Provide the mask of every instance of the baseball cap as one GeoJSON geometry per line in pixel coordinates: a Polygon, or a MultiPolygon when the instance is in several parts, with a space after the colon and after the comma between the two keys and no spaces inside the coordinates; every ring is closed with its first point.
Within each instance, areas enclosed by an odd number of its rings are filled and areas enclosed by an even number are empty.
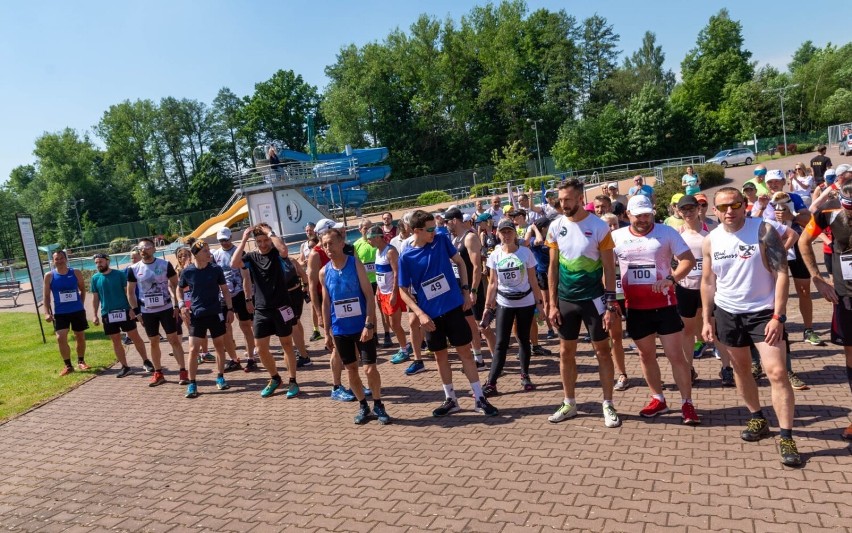
{"type": "Polygon", "coordinates": [[[613,182],[609,182],[606,184],[606,188],[609,189],[613,188],[618,189],[618,187],[617,183],[613,182]]]}
{"type": "Polygon", "coordinates": [[[699,204],[704,203],[708,203],[708,201],[707,196],[703,193],[699,193],[694,195],[693,195],[696,200],[699,204]]]}
{"type": "Polygon", "coordinates": [[[510,229],[514,230],[515,229],[515,225],[514,224],[510,218],[502,218],[499,223],[497,228],[498,232],[504,229],[510,229]]]}
{"type": "Polygon", "coordinates": [[[672,196],[670,204],[675,205],[685,196],[683,193],[676,193],[672,196]]]}
{"type": "Polygon", "coordinates": [[[315,227],[315,231],[317,235],[321,235],[331,229],[340,229],[344,227],[343,223],[337,223],[329,219],[325,218],[318,221],[315,227]]]}
{"type": "Polygon", "coordinates": [[[649,197],[642,195],[635,195],[628,200],[627,210],[630,214],[635,215],[650,214],[655,212],[654,208],[649,197]]]}
{"type": "Polygon", "coordinates": [[[752,189],[756,190],[757,188],[755,183],[749,181],[749,182],[744,183],[742,190],[751,189],[752,189]]]}
{"type": "Polygon", "coordinates": [[[380,225],[372,225],[367,232],[367,238],[370,239],[370,238],[383,237],[384,233],[380,225]]]}
{"type": "Polygon", "coordinates": [[[678,200],[677,204],[677,208],[682,208],[688,206],[698,206],[698,200],[692,195],[682,195],[680,199],[678,200]]]}
{"type": "Polygon", "coordinates": [[[766,181],[779,180],[784,180],[785,178],[783,172],[779,169],[772,169],[767,172],[765,179],[766,181]]]}
{"type": "Polygon", "coordinates": [[[462,218],[463,222],[471,222],[473,219],[473,215],[469,213],[465,213],[462,218]]]}
{"type": "Polygon", "coordinates": [[[230,240],[232,236],[232,232],[229,228],[225,227],[226,228],[223,228],[218,231],[216,236],[217,240],[230,240]]]}
{"type": "Polygon", "coordinates": [[[105,259],[109,260],[110,258],[111,257],[107,254],[101,253],[95,253],[92,258],[93,260],[98,259],[105,259]]]}
{"type": "Polygon", "coordinates": [[[455,207],[447,210],[442,216],[447,220],[454,219],[458,219],[463,220],[464,215],[459,208],[455,207]]]}
{"type": "Polygon", "coordinates": [[[846,164],[842,164],[837,167],[836,171],[836,175],[839,176],[846,172],[848,172],[852,171],[852,165],[846,164]]]}
{"type": "Polygon", "coordinates": [[[491,214],[486,212],[486,213],[479,214],[477,218],[477,222],[482,222],[489,221],[493,218],[491,214]]]}

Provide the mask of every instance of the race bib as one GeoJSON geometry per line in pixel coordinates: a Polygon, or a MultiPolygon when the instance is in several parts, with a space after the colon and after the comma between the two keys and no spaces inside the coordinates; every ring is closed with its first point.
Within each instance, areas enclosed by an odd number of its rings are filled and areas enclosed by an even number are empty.
{"type": "Polygon", "coordinates": [[[127,321],[128,317],[126,310],[119,310],[117,311],[110,311],[108,314],[108,323],[118,323],[127,321]]]}
{"type": "Polygon", "coordinates": [[[688,278],[699,278],[702,276],[703,268],[703,258],[697,258],[695,265],[691,271],[687,275],[688,278]]]}
{"type": "Polygon", "coordinates": [[[144,295],[143,299],[145,307],[159,307],[165,305],[165,300],[163,294],[158,294],[154,295],[144,295]]]}
{"type": "Polygon", "coordinates": [[[635,285],[650,285],[656,283],[656,266],[652,264],[653,265],[630,265],[628,269],[628,284],[635,285]]]}
{"type": "Polygon", "coordinates": [[[498,273],[499,279],[502,285],[506,286],[513,287],[517,285],[521,282],[521,271],[520,267],[513,267],[509,268],[503,269],[498,269],[498,273]]]}
{"type": "Polygon", "coordinates": [[[78,294],[76,290],[69,291],[59,291],[59,303],[69,303],[78,301],[78,294]]]}
{"type": "Polygon", "coordinates": [[[624,294],[621,277],[617,276],[615,282],[616,280],[615,292],[622,295],[624,294]]]}
{"type": "Polygon", "coordinates": [[[295,318],[294,310],[289,306],[283,306],[278,309],[281,315],[285,322],[289,322],[295,318]]]}
{"type": "Polygon", "coordinates": [[[603,296],[599,298],[595,298],[592,300],[595,306],[596,310],[599,315],[603,315],[605,311],[605,296],[603,296]]]}
{"type": "Polygon", "coordinates": [[[456,279],[460,279],[460,277],[458,265],[453,262],[452,265],[453,272],[456,279]]]}
{"type": "Polygon", "coordinates": [[[349,298],[351,299],[338,300],[333,302],[336,318],[350,318],[360,316],[362,315],[360,300],[357,298],[349,298]]]}
{"type": "Polygon", "coordinates": [[[421,286],[427,300],[431,300],[449,291],[449,285],[444,275],[442,274],[422,283],[421,286]]]}
{"type": "Polygon", "coordinates": [[[844,254],[839,257],[840,261],[841,271],[842,277],[844,281],[852,281],[852,254],[844,254]]]}
{"type": "Polygon", "coordinates": [[[367,273],[372,273],[376,271],[375,263],[364,263],[365,268],[367,273]]]}
{"type": "Polygon", "coordinates": [[[386,273],[381,273],[377,272],[376,275],[376,279],[378,284],[380,285],[384,285],[386,281],[386,273]]]}

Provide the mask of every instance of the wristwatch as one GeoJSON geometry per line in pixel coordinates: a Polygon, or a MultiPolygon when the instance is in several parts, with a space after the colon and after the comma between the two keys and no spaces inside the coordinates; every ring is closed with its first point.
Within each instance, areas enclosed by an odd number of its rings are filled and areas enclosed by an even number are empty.
{"type": "Polygon", "coordinates": [[[470,286],[468,285],[463,285],[462,284],[461,289],[464,290],[470,291],[470,286]]]}
{"type": "Polygon", "coordinates": [[[674,284],[676,284],[677,283],[673,275],[667,275],[665,279],[669,280],[674,284]]]}
{"type": "Polygon", "coordinates": [[[277,236],[276,232],[273,230],[271,230],[268,235],[270,236],[268,237],[273,237],[277,236]]]}
{"type": "Polygon", "coordinates": [[[777,314],[773,314],[771,318],[777,320],[782,324],[786,323],[788,317],[784,314],[779,315],[777,314]]]}
{"type": "Polygon", "coordinates": [[[227,311],[232,312],[234,311],[233,307],[229,307],[228,309],[227,307],[227,311]]]}
{"type": "Polygon", "coordinates": [[[478,292],[477,288],[474,288],[470,289],[470,291],[472,294],[477,294],[478,292]]]}
{"type": "Polygon", "coordinates": [[[375,325],[371,323],[365,323],[365,329],[372,330],[375,328],[375,325]]]}

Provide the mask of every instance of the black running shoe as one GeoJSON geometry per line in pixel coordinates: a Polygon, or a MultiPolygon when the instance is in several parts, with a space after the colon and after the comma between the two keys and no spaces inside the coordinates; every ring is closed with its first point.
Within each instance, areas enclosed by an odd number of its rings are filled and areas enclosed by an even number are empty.
{"type": "Polygon", "coordinates": [[[741,438],[746,441],[755,442],[770,435],[770,431],[768,421],[763,418],[759,418],[755,419],[750,419],[747,424],[747,428],[741,433],[741,438]]]}
{"type": "Polygon", "coordinates": [[[116,378],[123,378],[133,373],[132,369],[129,367],[122,367],[118,374],[117,373],[116,378]]]}
{"type": "Polygon", "coordinates": [[[434,417],[443,417],[460,410],[456,400],[450,398],[446,398],[442,404],[432,412],[434,417]]]}
{"type": "Polygon", "coordinates": [[[154,372],[154,367],[151,361],[150,360],[146,360],[143,363],[144,372],[149,374],[154,372]]]}
{"type": "Polygon", "coordinates": [[[801,458],[794,441],[792,438],[780,438],[779,449],[781,457],[781,462],[784,466],[793,467],[801,466],[802,463],[801,458]]]}
{"type": "Polygon", "coordinates": [[[475,410],[487,416],[496,416],[499,414],[497,409],[489,403],[485,397],[481,397],[477,400],[475,410]]]}
{"type": "Polygon", "coordinates": [[[532,347],[532,351],[533,355],[543,356],[547,356],[552,355],[552,352],[548,349],[545,348],[540,345],[535,345],[532,347]]]}
{"type": "Polygon", "coordinates": [[[309,357],[299,354],[297,358],[297,368],[300,368],[312,365],[312,361],[309,357]]]}
{"type": "Polygon", "coordinates": [[[242,365],[237,361],[230,359],[225,363],[224,368],[224,372],[230,372],[243,369],[242,365]]]}
{"type": "Polygon", "coordinates": [[[371,416],[371,412],[369,406],[361,405],[358,412],[355,416],[353,420],[355,424],[363,424],[367,422],[371,416]]]}
{"type": "Polygon", "coordinates": [[[389,348],[393,347],[393,343],[389,331],[384,334],[383,344],[383,348],[389,348]]]}
{"type": "Polygon", "coordinates": [[[721,379],[721,385],[724,387],[734,387],[735,385],[734,373],[732,367],[723,367],[720,372],[719,375],[721,379]]]}

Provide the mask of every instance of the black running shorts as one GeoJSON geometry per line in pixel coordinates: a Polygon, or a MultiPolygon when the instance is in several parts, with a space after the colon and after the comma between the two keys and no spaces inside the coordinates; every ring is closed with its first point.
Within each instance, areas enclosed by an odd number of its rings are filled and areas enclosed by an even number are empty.
{"type": "Polygon", "coordinates": [[[60,331],[70,329],[75,332],[81,332],[87,330],[89,327],[86,314],[84,310],[71,313],[59,314],[54,314],[53,321],[54,331],[60,331]]]}
{"type": "Polygon", "coordinates": [[[626,323],[626,329],[633,340],[640,340],[650,335],[667,335],[677,333],[683,331],[683,323],[675,305],[655,309],[644,310],[640,309],[627,309],[626,323]]]}
{"type": "Polygon", "coordinates": [[[435,330],[431,332],[424,331],[428,349],[434,352],[448,349],[448,343],[455,347],[466,345],[472,343],[472,334],[468,323],[465,317],[462,305],[440,316],[431,319],[435,326],[435,330]]]}
{"type": "Polygon", "coordinates": [[[750,313],[732,314],[716,306],[714,310],[714,314],[716,326],[716,336],[722,344],[732,347],[744,347],[761,342],[765,342],[765,328],[774,313],[773,308],[750,313]]]}
{"type": "Polygon", "coordinates": [[[360,342],[360,334],[342,335],[335,335],[333,338],[338,355],[345,366],[356,362],[358,353],[360,351],[361,363],[365,365],[376,364],[377,358],[377,339],[374,329],[374,334],[371,340],[364,342],[360,342]]]}
{"type": "Polygon", "coordinates": [[[282,337],[289,337],[292,333],[292,326],[290,322],[285,321],[281,313],[278,309],[256,309],[254,314],[253,331],[255,339],[261,339],[272,336],[282,337]]]}
{"type": "Polygon", "coordinates": [[[684,318],[695,318],[698,310],[702,307],[700,291],[699,289],[688,289],[676,284],[675,287],[678,314],[684,318]]]}
{"type": "Polygon", "coordinates": [[[174,310],[169,308],[158,312],[150,313],[142,313],[141,318],[146,334],[149,338],[158,337],[161,325],[165,334],[169,335],[177,331],[177,322],[174,316],[174,310]]]}
{"type": "Polygon", "coordinates": [[[563,340],[576,341],[579,336],[581,323],[585,325],[592,341],[597,342],[607,339],[609,335],[604,328],[603,315],[605,308],[602,299],[598,297],[596,305],[595,300],[588,300],[577,302],[571,302],[559,299],[559,307],[561,323],[558,327],[559,337],[563,340]]]}
{"type": "Polygon", "coordinates": [[[218,314],[199,317],[194,316],[190,317],[190,324],[188,330],[190,337],[199,338],[204,338],[208,336],[208,331],[211,339],[217,338],[225,334],[226,330],[226,323],[223,314],[218,314]]]}

